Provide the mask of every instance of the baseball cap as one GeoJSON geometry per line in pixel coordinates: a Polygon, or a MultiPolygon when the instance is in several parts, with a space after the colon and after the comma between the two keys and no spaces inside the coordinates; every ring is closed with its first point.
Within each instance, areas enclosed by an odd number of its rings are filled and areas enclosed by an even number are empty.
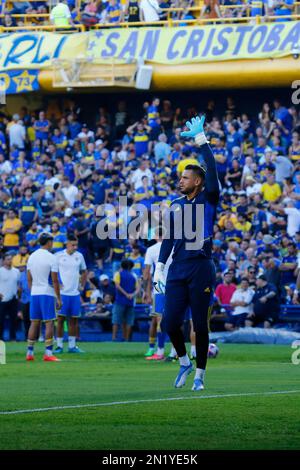
{"type": "Polygon", "coordinates": [[[266,281],[267,280],[265,275],[263,274],[261,274],[256,278],[259,279],[266,281]]]}
{"type": "Polygon", "coordinates": [[[109,280],[109,279],[108,275],[104,274],[103,273],[100,277],[100,281],[102,281],[109,280]]]}

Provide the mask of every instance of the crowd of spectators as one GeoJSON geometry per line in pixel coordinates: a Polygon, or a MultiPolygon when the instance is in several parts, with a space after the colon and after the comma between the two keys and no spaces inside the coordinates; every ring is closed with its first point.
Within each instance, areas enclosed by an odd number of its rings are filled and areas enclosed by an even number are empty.
{"type": "MultiPolygon", "coordinates": [[[[194,143],[179,136],[186,119],[203,112],[206,116],[206,132],[215,157],[222,190],[214,232],[213,255],[217,270],[216,307],[212,322],[228,329],[234,328],[242,321],[228,321],[225,309],[233,308],[235,314],[247,314],[247,322],[253,324],[262,319],[262,310],[269,315],[263,321],[267,327],[271,325],[282,303],[298,303],[298,297],[294,293],[297,273],[299,269],[300,223],[300,114],[294,106],[286,107],[278,100],[263,105],[256,115],[250,116],[245,109],[228,96],[225,108],[220,112],[212,100],[200,108],[178,108],[169,100],[156,98],[139,106],[139,121],[133,121],[132,110],[126,101],[119,101],[115,110],[101,107],[94,111],[95,119],[88,124],[83,121],[81,111],[72,100],[61,109],[50,106],[44,110],[31,110],[24,108],[12,116],[2,113],[0,119],[0,251],[2,256],[11,254],[12,258],[5,261],[24,272],[29,253],[38,248],[39,233],[50,230],[54,238],[54,252],[63,249],[68,233],[74,233],[79,239],[79,249],[84,256],[89,270],[88,282],[82,296],[83,312],[100,316],[109,316],[115,296],[113,279],[124,257],[134,262],[132,271],[140,280],[142,276],[145,250],[153,241],[153,229],[152,225],[143,239],[117,237],[110,239],[99,239],[96,226],[101,219],[110,228],[125,228],[121,214],[112,215],[110,207],[115,206],[117,211],[119,196],[127,196],[129,216],[134,216],[134,205],[138,202],[148,207],[159,202],[165,208],[178,196],[177,181],[186,165],[201,160],[201,153],[194,143]],[[104,215],[97,212],[98,205],[104,205],[104,215]]],[[[26,279],[23,275],[23,295],[28,305],[29,297],[25,290],[26,279]]],[[[142,289],[137,300],[143,302],[142,289]]]]}
{"type": "Polygon", "coordinates": [[[0,6],[1,24],[6,27],[12,27],[17,26],[21,28],[28,26],[49,25],[54,24],[58,29],[82,24],[88,28],[97,24],[108,24],[115,26],[122,22],[136,23],[141,21],[152,22],[161,21],[169,18],[173,20],[184,20],[180,25],[186,25],[185,21],[202,18],[207,19],[253,17],[253,22],[256,16],[268,17],[273,16],[279,17],[277,21],[288,20],[288,16],[297,13],[297,8],[294,0],[266,0],[262,1],[252,0],[205,0],[201,1],[193,0],[99,0],[87,0],[82,2],[74,0],[59,0],[57,4],[53,1],[32,1],[16,2],[2,1],[0,6]],[[13,16],[14,15],[31,15],[26,18],[13,16]],[[168,13],[168,9],[177,9],[172,11],[168,13]]]}

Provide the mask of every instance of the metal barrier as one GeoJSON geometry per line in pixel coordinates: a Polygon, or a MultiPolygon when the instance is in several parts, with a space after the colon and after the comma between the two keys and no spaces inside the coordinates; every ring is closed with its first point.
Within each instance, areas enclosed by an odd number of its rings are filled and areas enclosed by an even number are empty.
{"type": "Polygon", "coordinates": [[[68,33],[81,32],[85,32],[86,30],[85,26],[81,24],[79,24],[72,26],[68,26],[57,28],[56,26],[52,25],[30,25],[16,26],[10,27],[0,26],[0,33],[16,32],[39,31],[45,31],[61,33],[67,34],[68,33]]]}
{"type": "MultiPolygon", "coordinates": [[[[99,23],[90,27],[90,29],[99,29],[115,27],[128,28],[138,26],[143,26],[147,27],[156,26],[168,27],[179,26],[203,26],[207,24],[247,23],[253,20],[256,24],[273,22],[279,19],[300,20],[300,11],[291,15],[279,16],[250,16],[251,6],[245,4],[239,5],[220,5],[220,11],[233,10],[237,10],[241,9],[245,11],[247,16],[235,17],[207,18],[201,18],[200,14],[202,7],[198,6],[187,8],[174,8],[162,9],[161,11],[167,13],[167,19],[154,22],[123,22],[113,25],[110,23],[99,23]],[[172,18],[173,13],[198,12],[199,16],[192,19],[176,19],[172,18]]],[[[53,31],[66,33],[71,32],[82,32],[86,31],[86,27],[82,24],[74,24],[74,26],[67,26],[62,28],[58,28],[50,24],[50,14],[14,14],[10,17],[17,19],[24,19],[24,25],[7,27],[3,25],[0,28],[0,33],[22,31],[26,28],[26,31],[53,31]],[[48,24],[27,24],[32,18],[39,19],[45,19],[48,24]]],[[[300,1],[294,4],[295,13],[300,7],[300,1]]],[[[1,14],[0,19],[4,18],[5,14],[1,14]]],[[[32,2],[37,0],[27,0],[32,2]]],[[[80,8],[80,0],[78,0],[80,8]]]]}
{"type": "Polygon", "coordinates": [[[135,82],[135,77],[137,70],[137,62],[135,61],[129,64],[125,63],[120,64],[111,59],[107,60],[106,63],[101,63],[100,68],[96,61],[92,63],[85,58],[78,58],[67,61],[69,60],[63,59],[55,59],[52,61],[53,69],[53,88],[70,88],[107,87],[111,86],[126,87],[134,88],[135,82]]]}

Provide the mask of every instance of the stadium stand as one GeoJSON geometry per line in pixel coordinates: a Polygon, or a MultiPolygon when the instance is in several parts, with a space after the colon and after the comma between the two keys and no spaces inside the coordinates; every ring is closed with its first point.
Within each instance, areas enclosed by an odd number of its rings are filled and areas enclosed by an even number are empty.
{"type": "MultiPolygon", "coordinates": [[[[211,327],[217,330],[226,328],[236,306],[230,304],[227,290],[236,290],[244,277],[248,278],[251,292],[257,292],[257,278],[264,274],[269,285],[275,286],[278,311],[270,324],[284,324],[296,329],[299,321],[299,300],[294,293],[300,265],[300,109],[286,100],[268,99],[265,103],[260,99],[254,104],[246,100],[238,101],[228,95],[221,106],[213,100],[180,107],[166,90],[161,100],[148,97],[144,103],[139,95],[132,101],[129,94],[110,106],[92,104],[88,114],[67,96],[54,99],[44,98],[44,110],[32,104],[12,112],[6,107],[0,115],[0,202],[1,254],[12,251],[15,266],[21,269],[26,263],[24,256],[38,247],[37,240],[42,231],[48,230],[53,233],[55,252],[63,248],[68,234],[83,226],[89,227],[89,234],[79,238],[79,249],[84,254],[89,270],[89,279],[82,297],[82,324],[89,337],[103,338],[104,333],[110,334],[112,305],[114,301],[113,277],[123,257],[132,258],[136,275],[141,279],[145,250],[152,242],[152,232],[148,233],[146,240],[111,240],[99,242],[96,233],[96,207],[105,203],[107,225],[122,227],[120,214],[114,221],[107,204],[116,205],[119,196],[127,196],[129,207],[140,201],[147,205],[164,201],[167,206],[177,196],[176,181],[185,164],[191,159],[201,160],[201,156],[193,144],[178,137],[186,120],[199,113],[206,113],[206,129],[216,160],[222,191],[213,244],[214,259],[217,267],[219,289],[226,297],[216,295],[211,327]],[[136,175],[140,173],[148,175],[147,188],[136,175]],[[227,289],[226,278],[230,272],[232,288],[227,289]],[[109,278],[109,287],[99,279],[104,275],[109,278]]],[[[267,27],[271,23],[295,24],[300,18],[300,3],[293,0],[260,2],[251,0],[179,0],[154,2],[157,14],[148,18],[146,6],[141,2],[121,0],[95,1],[69,0],[65,2],[27,0],[23,2],[2,1],[0,8],[0,28],[3,39],[33,32],[58,33],[59,46],[55,43],[55,54],[66,41],[66,34],[71,41],[94,34],[86,43],[84,52],[92,50],[94,39],[106,30],[118,31],[153,26],[152,30],[176,30],[177,25],[190,31],[192,26],[208,30],[211,25],[242,25],[267,27]]],[[[97,86],[90,80],[101,71],[102,86],[134,86],[136,68],[128,58],[125,63],[105,65],[83,55],[81,50],[66,66],[66,58],[46,65],[38,77],[46,77],[53,72],[50,92],[64,85],[65,92],[72,92],[69,70],[76,76],[78,87],[97,86]],[[78,73],[81,60],[88,65],[86,82],[78,73]]],[[[28,34],[37,49],[32,63],[26,61],[19,77],[11,64],[17,64],[24,51],[14,56],[14,41],[10,58],[3,62],[0,78],[8,79],[14,88],[13,93],[39,90],[30,85],[37,81],[36,64],[43,64],[42,49],[43,36],[28,34]]],[[[144,304],[142,293],[135,307],[136,322],[134,334],[145,331],[151,306],[144,304]]],[[[288,50],[289,58],[279,56],[278,61],[292,60],[295,70],[300,52],[288,50]]],[[[239,77],[230,72],[229,84],[239,77]]],[[[238,62],[231,59],[232,68],[238,62]]],[[[233,56],[226,56],[227,64],[233,56]]]]}
{"type": "MultiPolygon", "coordinates": [[[[133,260],[135,274],[141,279],[145,249],[151,243],[151,232],[146,240],[109,240],[100,246],[95,233],[95,208],[100,204],[116,204],[118,196],[127,195],[130,207],[137,201],[155,203],[165,200],[168,204],[177,197],[176,180],[178,173],[191,158],[202,159],[192,142],[183,141],[178,135],[178,128],[182,126],[187,118],[199,112],[206,112],[207,131],[214,154],[223,188],[218,213],[213,250],[220,286],[228,270],[235,290],[245,275],[249,280],[251,288],[255,290],[257,276],[265,273],[269,283],[275,286],[281,308],[280,315],[273,320],[286,324],[299,321],[299,304],[293,293],[300,264],[299,254],[300,234],[300,114],[294,106],[286,107],[277,100],[267,103],[250,116],[241,104],[228,97],[222,110],[211,100],[203,107],[179,108],[170,100],[140,103],[138,111],[122,99],[114,110],[100,106],[88,124],[82,121],[82,111],[71,101],[55,109],[49,105],[44,114],[34,109],[21,108],[18,115],[10,116],[2,112],[0,127],[0,183],[1,253],[13,252],[15,266],[20,267],[25,255],[37,247],[38,234],[47,229],[53,233],[55,250],[63,249],[67,233],[76,231],[79,221],[90,228],[89,236],[79,237],[79,249],[84,255],[90,272],[88,283],[82,297],[82,325],[94,320],[87,336],[95,337],[95,319],[105,333],[110,329],[110,317],[114,294],[112,278],[124,256],[133,260]],[[140,171],[150,174],[147,192],[136,176],[140,171]],[[27,188],[31,188],[30,201],[25,202],[24,195],[27,188]],[[110,279],[108,285],[99,278],[104,274],[110,279]],[[28,204],[37,208],[37,213],[28,211],[28,204]],[[18,219],[23,226],[19,230],[18,219]],[[133,120],[137,115],[139,124],[133,120]]],[[[150,306],[143,304],[141,296],[136,306],[136,332],[144,332],[150,306]]],[[[231,310],[216,299],[212,325],[224,328],[225,320],[223,309],[231,310]]],[[[121,218],[112,219],[107,205],[106,223],[123,225],[121,218]]]]}
{"type": "Polygon", "coordinates": [[[51,17],[51,12],[56,5],[55,1],[42,0],[42,1],[28,0],[24,2],[3,1],[0,8],[1,32],[26,31],[41,31],[74,32],[118,26],[122,27],[149,26],[154,24],[162,26],[179,26],[236,23],[252,23],[256,24],[295,19],[299,19],[299,7],[300,3],[293,0],[289,0],[285,3],[276,1],[263,2],[235,0],[194,0],[176,0],[172,2],[165,1],[157,2],[158,14],[155,20],[147,21],[147,16],[140,17],[140,12],[132,11],[128,8],[132,3],[134,8],[138,8],[138,2],[128,2],[124,0],[94,1],[66,0],[65,3],[69,10],[70,22],[61,23],[60,16],[56,25],[56,19],[51,17]]]}

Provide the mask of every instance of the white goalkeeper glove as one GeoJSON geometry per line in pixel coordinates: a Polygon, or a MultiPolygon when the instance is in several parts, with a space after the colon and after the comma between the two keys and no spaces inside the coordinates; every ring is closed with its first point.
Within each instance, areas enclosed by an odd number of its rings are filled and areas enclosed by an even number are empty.
{"type": "Polygon", "coordinates": [[[165,294],[166,279],[165,277],[164,270],[165,264],[160,262],[158,262],[155,269],[153,281],[154,287],[157,292],[161,294],[165,294]]]}

